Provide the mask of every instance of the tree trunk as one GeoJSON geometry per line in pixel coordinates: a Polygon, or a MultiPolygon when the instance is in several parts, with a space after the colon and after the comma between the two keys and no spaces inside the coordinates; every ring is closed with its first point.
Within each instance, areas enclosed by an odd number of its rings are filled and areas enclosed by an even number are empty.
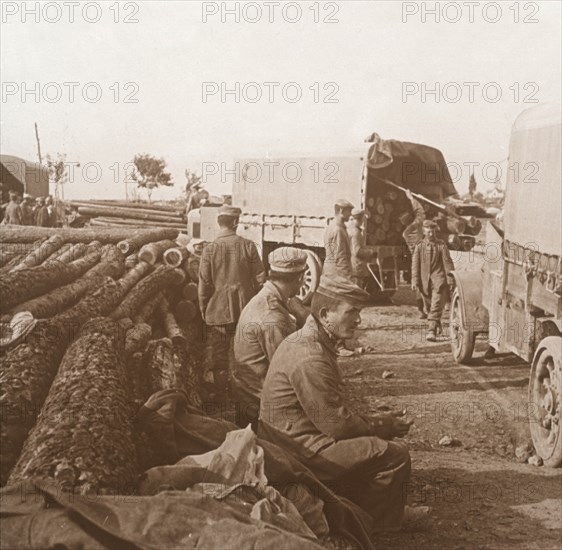
{"type": "Polygon", "coordinates": [[[41,295],[48,291],[61,285],[67,284],[74,280],[96,264],[100,259],[100,251],[92,251],[85,256],[69,264],[61,264],[53,262],[46,265],[33,267],[14,273],[10,273],[0,279],[0,311],[5,312],[22,302],[26,301],[41,295]]]}
{"type": "Polygon", "coordinates": [[[55,254],[46,259],[44,263],[48,263],[52,261],[63,263],[70,263],[81,257],[90,249],[94,248],[95,246],[99,247],[103,246],[99,242],[95,242],[88,245],[81,243],[72,244],[68,243],[65,245],[67,249],[61,248],[58,254],[55,254]]]}
{"type": "Polygon", "coordinates": [[[152,336],[152,327],[146,323],[138,323],[126,332],[125,345],[125,352],[127,356],[130,356],[137,352],[143,352],[152,336]]]}
{"type": "Polygon", "coordinates": [[[169,249],[165,251],[163,257],[164,263],[173,267],[180,267],[187,258],[189,254],[188,250],[184,247],[175,247],[169,249]]]}
{"type": "Polygon", "coordinates": [[[44,402],[63,355],[68,346],[74,339],[81,326],[90,318],[105,315],[115,307],[123,297],[123,290],[116,282],[111,281],[87,296],[70,309],[50,319],[38,321],[36,327],[26,338],[24,342],[9,350],[2,359],[2,368],[0,372],[0,405],[2,412],[0,419],[0,477],[3,485],[16,461],[29,431],[33,425],[44,402]]]}
{"type": "Polygon", "coordinates": [[[179,323],[183,325],[193,322],[197,315],[198,309],[197,305],[193,302],[185,300],[180,300],[176,305],[174,309],[174,313],[179,323]]]}
{"type": "Polygon", "coordinates": [[[185,347],[186,343],[186,338],[184,333],[177,323],[175,316],[170,310],[168,301],[165,298],[159,302],[158,311],[161,321],[166,333],[166,336],[176,345],[185,347]]]}
{"type": "MultiPolygon", "coordinates": [[[[0,242],[0,267],[3,267],[16,256],[26,255],[35,250],[41,245],[42,241],[38,241],[34,243],[22,243],[0,242]]],[[[3,228],[0,236],[3,237],[3,228]]]]}
{"type": "Polygon", "coordinates": [[[89,220],[89,225],[93,227],[110,227],[121,228],[125,227],[148,228],[171,228],[176,229],[179,231],[187,231],[187,226],[185,222],[167,222],[159,221],[137,220],[128,220],[120,218],[108,218],[96,217],[89,220]]]}
{"type": "Polygon", "coordinates": [[[64,240],[59,235],[54,235],[41,244],[39,248],[29,253],[26,258],[11,270],[12,273],[40,265],[42,262],[52,254],[60,249],[64,244],[64,240]]]}
{"type": "Polygon", "coordinates": [[[134,317],[133,319],[135,323],[148,323],[153,316],[156,310],[160,301],[164,298],[161,291],[145,303],[134,317]]]}
{"type": "Polygon", "coordinates": [[[43,407],[37,423],[30,433],[19,458],[9,478],[10,484],[36,478],[53,480],[61,488],[76,489],[80,492],[114,490],[119,494],[133,493],[139,473],[136,460],[136,451],[133,440],[133,413],[122,354],[123,342],[116,323],[108,318],[97,318],[86,323],[77,339],[66,352],[43,407]]]}
{"type": "Polygon", "coordinates": [[[134,319],[135,315],[150,298],[168,286],[175,286],[181,284],[185,279],[185,274],[180,270],[165,266],[159,266],[158,268],[135,285],[127,295],[123,301],[110,316],[114,319],[119,319],[123,317],[129,317],[134,319]]]}
{"type": "Polygon", "coordinates": [[[142,261],[137,263],[134,267],[128,270],[122,277],[119,281],[119,283],[123,288],[126,293],[130,291],[140,280],[152,270],[152,266],[146,262],[142,261]]]}
{"type": "Polygon", "coordinates": [[[170,213],[157,213],[147,210],[142,210],[128,209],[109,207],[99,207],[78,207],[78,213],[82,216],[92,218],[100,217],[109,218],[126,219],[158,222],[179,223],[183,222],[183,216],[170,213]]]}
{"type": "Polygon", "coordinates": [[[160,229],[158,230],[137,230],[138,234],[129,235],[121,240],[117,245],[120,251],[126,255],[128,255],[139,252],[140,248],[144,245],[151,242],[169,239],[171,240],[175,240],[180,232],[174,229],[160,229]]]}
{"type": "Polygon", "coordinates": [[[197,284],[191,282],[184,285],[182,289],[182,295],[186,300],[196,302],[198,301],[198,288],[197,284]]]}
{"type": "Polygon", "coordinates": [[[151,211],[169,212],[170,213],[183,215],[183,210],[180,206],[176,207],[165,204],[151,204],[144,202],[134,202],[106,199],[97,199],[95,200],[71,201],[71,206],[91,206],[114,207],[130,209],[143,209],[151,211]]]}
{"type": "Polygon", "coordinates": [[[176,244],[174,241],[166,239],[160,241],[148,243],[141,248],[138,255],[139,259],[149,263],[149,264],[154,265],[161,259],[165,251],[176,246],[176,244]]]}
{"type": "Polygon", "coordinates": [[[32,226],[15,226],[7,225],[2,227],[1,235],[2,241],[13,243],[33,243],[38,240],[48,238],[54,235],[59,235],[68,243],[90,243],[95,240],[103,244],[113,244],[130,239],[134,241],[139,240],[144,244],[148,242],[166,239],[175,240],[179,233],[177,229],[155,228],[130,228],[126,227],[120,228],[48,228],[32,226]]]}

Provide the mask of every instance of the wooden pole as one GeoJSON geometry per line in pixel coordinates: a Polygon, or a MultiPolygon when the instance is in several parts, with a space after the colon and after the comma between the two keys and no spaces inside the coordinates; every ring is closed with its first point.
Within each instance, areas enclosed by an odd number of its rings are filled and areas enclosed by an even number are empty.
{"type": "Polygon", "coordinates": [[[42,158],[40,146],[40,142],[38,130],[38,126],[36,122],[34,124],[35,128],[35,132],[37,144],[37,148],[38,154],[39,164],[42,164],[42,158]]]}

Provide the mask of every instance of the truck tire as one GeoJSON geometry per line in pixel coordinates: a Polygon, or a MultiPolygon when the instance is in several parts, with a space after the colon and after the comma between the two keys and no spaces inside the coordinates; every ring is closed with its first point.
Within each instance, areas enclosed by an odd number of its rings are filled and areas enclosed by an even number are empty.
{"type": "Polygon", "coordinates": [[[319,284],[322,267],[319,257],[311,250],[304,249],[307,255],[307,266],[303,283],[299,292],[298,296],[305,306],[310,304],[311,299],[319,284]]]}
{"type": "Polygon", "coordinates": [[[455,288],[451,301],[450,310],[450,321],[449,326],[451,350],[455,361],[460,364],[468,364],[472,358],[475,342],[475,333],[467,327],[467,321],[464,317],[462,303],[462,299],[458,288],[455,288]]]}
{"type": "Polygon", "coordinates": [[[531,367],[529,387],[529,427],[536,452],[542,459],[544,464],[549,467],[560,467],[562,463],[562,426],[561,422],[562,410],[562,336],[548,336],[539,343],[534,355],[531,367]]]}

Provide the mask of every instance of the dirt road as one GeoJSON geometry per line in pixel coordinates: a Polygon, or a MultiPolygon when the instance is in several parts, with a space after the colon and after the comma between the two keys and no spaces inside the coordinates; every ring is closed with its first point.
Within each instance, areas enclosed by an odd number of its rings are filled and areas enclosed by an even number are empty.
{"type": "MultiPolygon", "coordinates": [[[[487,343],[477,342],[474,364],[469,367],[455,365],[445,336],[437,343],[426,343],[424,322],[419,320],[415,308],[407,304],[364,309],[362,325],[357,332],[355,345],[374,347],[374,353],[340,360],[347,381],[349,396],[356,408],[366,413],[403,408],[416,422],[406,440],[412,452],[413,474],[410,484],[404,489],[411,503],[432,506],[432,513],[425,529],[382,535],[376,540],[377,548],[402,549],[468,549],[552,550],[562,548],[562,471],[518,463],[515,448],[530,442],[528,419],[533,413],[527,405],[528,364],[513,356],[498,356],[489,360],[482,359],[487,343]],[[442,446],[438,443],[443,436],[450,436],[454,445],[442,446]],[[393,375],[383,380],[383,371],[390,371],[393,375]]],[[[406,294],[394,300],[396,304],[411,302],[406,294]]]]}

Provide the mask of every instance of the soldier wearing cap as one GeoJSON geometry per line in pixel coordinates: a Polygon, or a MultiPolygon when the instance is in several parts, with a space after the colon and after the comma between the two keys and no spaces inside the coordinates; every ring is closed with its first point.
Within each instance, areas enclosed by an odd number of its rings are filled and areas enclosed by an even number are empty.
{"type": "Polygon", "coordinates": [[[33,203],[33,198],[29,193],[24,193],[22,202],[20,206],[21,216],[21,221],[22,225],[32,226],[34,222],[33,203]]]}
{"type": "Polygon", "coordinates": [[[233,380],[234,390],[239,410],[238,424],[244,428],[249,422],[256,429],[263,383],[271,360],[276,349],[286,336],[296,331],[297,323],[289,310],[289,301],[298,294],[306,268],[307,254],[302,250],[290,247],[281,247],[270,253],[268,259],[270,268],[269,279],[260,291],[243,310],[238,323],[234,345],[235,365],[233,380]]]}
{"type": "Polygon", "coordinates": [[[409,477],[411,467],[409,453],[405,445],[390,440],[406,435],[412,422],[407,422],[400,418],[401,413],[388,413],[367,418],[352,411],[348,406],[344,397],[342,375],[338,366],[335,345],[337,340],[351,337],[360,322],[360,311],[368,302],[370,295],[349,280],[339,276],[331,277],[322,276],[320,284],[312,299],[311,314],[302,329],[284,339],[276,351],[268,370],[262,392],[258,435],[286,449],[293,454],[321,480],[361,506],[372,516],[378,529],[399,529],[403,518],[403,488],[409,477]]]}
{"type": "Polygon", "coordinates": [[[365,241],[363,225],[365,214],[364,210],[359,208],[354,208],[351,213],[351,218],[348,228],[348,234],[350,239],[351,251],[352,281],[365,290],[370,274],[366,263],[374,257],[374,250],[365,247],[365,241]]]}
{"type": "Polygon", "coordinates": [[[324,236],[324,243],[326,255],[323,267],[323,274],[330,276],[333,275],[340,275],[349,279],[353,276],[351,261],[351,245],[350,240],[345,223],[350,219],[351,213],[354,207],[350,202],[344,199],[338,199],[335,203],[335,215],[326,229],[324,236]]]}
{"type": "Polygon", "coordinates": [[[198,293],[200,310],[208,329],[211,347],[211,359],[216,399],[221,400],[226,397],[229,384],[229,359],[236,326],[241,312],[248,303],[258,292],[265,279],[264,268],[255,244],[251,241],[235,234],[241,212],[239,208],[228,205],[224,205],[219,208],[218,223],[221,228],[215,241],[207,245],[203,251],[199,270],[198,293]]]}
{"type": "Polygon", "coordinates": [[[437,332],[441,327],[441,318],[444,306],[449,298],[449,290],[448,281],[450,277],[449,273],[455,269],[447,247],[444,242],[436,238],[437,224],[430,220],[424,220],[423,225],[424,238],[415,246],[412,258],[412,290],[420,292],[425,305],[425,309],[428,313],[429,328],[426,340],[435,342],[437,332]]]}

